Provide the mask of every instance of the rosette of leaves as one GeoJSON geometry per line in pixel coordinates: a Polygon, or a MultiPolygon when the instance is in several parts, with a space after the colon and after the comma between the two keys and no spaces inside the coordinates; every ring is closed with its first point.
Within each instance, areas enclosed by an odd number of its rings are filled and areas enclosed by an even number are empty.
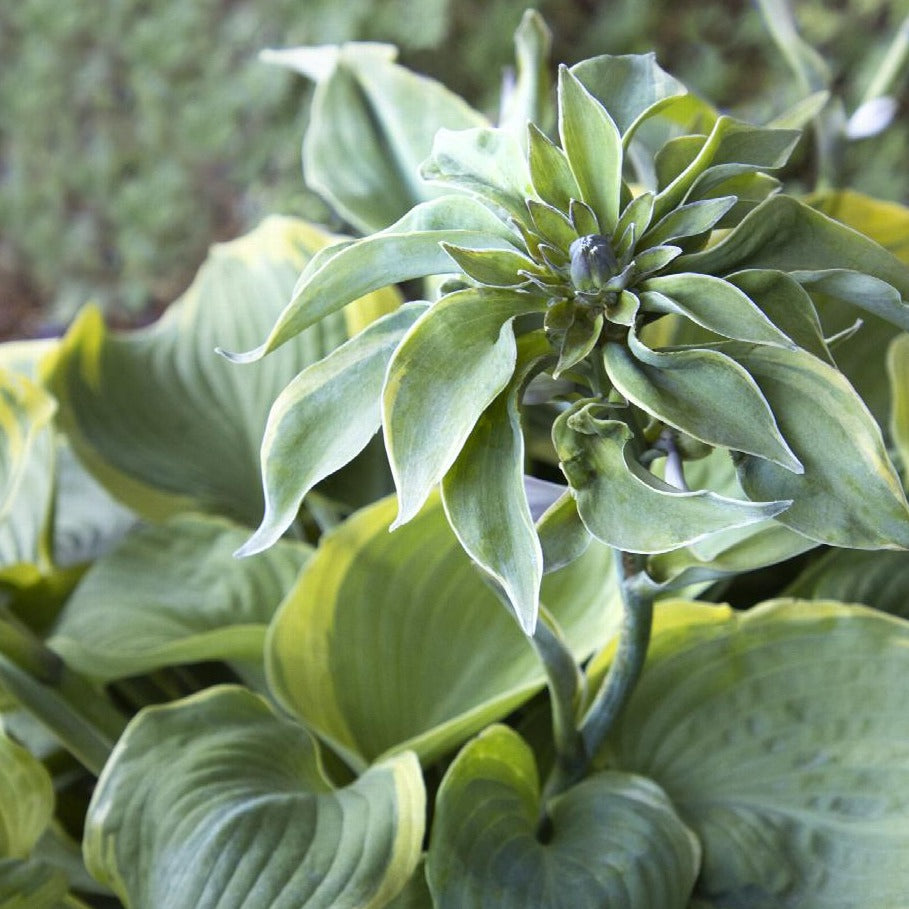
{"type": "Polygon", "coordinates": [[[325,249],[303,271],[290,302],[262,347],[234,359],[254,361],[365,292],[404,280],[446,274],[441,293],[402,335],[379,321],[294,380],[274,405],[262,448],[266,511],[262,526],[240,553],[261,551],[285,531],[311,485],[382,428],[398,492],[397,527],[412,518],[440,483],[447,516],[463,547],[502,590],[526,632],[534,630],[543,571],[572,557],[591,536],[625,552],[662,553],[773,518],[803,539],[849,547],[909,548],[909,510],[880,429],[835,362],[833,348],[848,337],[825,338],[822,306],[834,299],[909,329],[909,269],[875,242],[778,191],[780,182],[766,172],[783,167],[800,134],[797,130],[757,127],[720,114],[690,94],[649,56],[598,57],[558,71],[556,138],[532,124],[439,131],[420,176],[448,192],[421,203],[387,229],[325,249]],[[531,405],[545,413],[568,490],[535,525],[523,483],[526,454],[520,412],[531,405]],[[685,463],[718,449],[730,455],[741,487],[735,496],[686,486],[685,463]]]}

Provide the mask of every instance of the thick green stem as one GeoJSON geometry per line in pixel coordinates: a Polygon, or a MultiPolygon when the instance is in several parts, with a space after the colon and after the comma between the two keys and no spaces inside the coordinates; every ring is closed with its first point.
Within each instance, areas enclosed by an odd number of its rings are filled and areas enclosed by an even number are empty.
{"type": "Polygon", "coordinates": [[[641,674],[649,643],[652,624],[654,592],[652,585],[643,570],[645,557],[615,550],[616,575],[623,602],[623,618],[617,650],[606,677],[582,721],[580,732],[589,761],[596,754],[627,702],[641,674]]]}
{"type": "Polygon", "coordinates": [[[9,615],[0,613],[0,683],[25,708],[56,735],[63,746],[94,774],[99,774],[125,725],[125,719],[96,687],[67,667],[61,658],[9,615]]]}
{"type": "Polygon", "coordinates": [[[555,794],[564,788],[564,781],[577,779],[586,767],[586,759],[582,740],[576,723],[576,709],[582,678],[579,668],[565,642],[552,625],[550,617],[543,612],[537,624],[532,642],[540,658],[547,676],[551,699],[553,734],[556,756],[552,772],[544,788],[543,799],[544,805],[550,793],[555,794]]]}

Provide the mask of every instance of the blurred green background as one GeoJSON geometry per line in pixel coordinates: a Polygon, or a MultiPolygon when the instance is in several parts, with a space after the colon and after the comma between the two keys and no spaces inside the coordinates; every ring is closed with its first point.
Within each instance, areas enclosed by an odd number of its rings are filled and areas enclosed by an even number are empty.
{"type": "MultiPolygon", "coordinates": [[[[342,228],[324,204],[304,187],[299,161],[310,87],[303,78],[257,61],[260,48],[381,39],[401,46],[401,62],[441,80],[493,116],[504,71],[513,61],[512,36],[527,0],[141,0],[102,0],[68,3],[57,0],[16,0],[0,5],[0,338],[55,333],[87,299],[101,302],[113,323],[128,325],[147,321],[185,288],[211,242],[237,236],[271,212],[296,214],[342,228]]],[[[762,122],[799,98],[799,88],[754,5],[743,0],[612,0],[552,0],[537,4],[554,33],[554,60],[570,63],[593,54],[655,51],[662,65],[721,108],[762,122]]],[[[823,56],[848,114],[858,105],[909,9],[909,0],[797,0],[792,4],[801,36],[823,56]]],[[[899,105],[893,125],[879,135],[852,143],[839,174],[839,181],[882,198],[909,202],[909,134],[906,77],[902,72],[894,84],[899,105]]]]}

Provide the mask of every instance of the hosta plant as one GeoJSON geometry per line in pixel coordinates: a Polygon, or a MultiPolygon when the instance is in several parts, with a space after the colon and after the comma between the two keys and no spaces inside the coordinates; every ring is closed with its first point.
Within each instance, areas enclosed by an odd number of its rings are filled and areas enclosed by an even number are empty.
{"type": "Polygon", "coordinates": [[[3,353],[0,656],[0,906],[287,907],[894,907],[909,890],[909,759],[901,682],[908,670],[909,509],[903,489],[909,457],[908,212],[845,192],[801,200],[784,193],[788,158],[825,99],[815,97],[768,127],[721,115],[644,56],[595,58],[561,70],[551,91],[545,25],[529,13],[517,34],[518,71],[496,126],[437,84],[397,66],[392,48],[369,44],[271,53],[318,83],[303,156],[308,180],[353,228],[345,237],[284,217],[214,251],[194,284],[156,327],[117,336],[87,309],[61,341],[12,347],[3,353]]]}

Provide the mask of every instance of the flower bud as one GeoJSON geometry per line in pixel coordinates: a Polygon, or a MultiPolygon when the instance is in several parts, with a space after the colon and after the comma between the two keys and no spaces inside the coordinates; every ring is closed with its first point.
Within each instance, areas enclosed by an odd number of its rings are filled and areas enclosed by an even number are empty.
{"type": "Polygon", "coordinates": [[[598,234],[590,234],[579,238],[572,243],[569,249],[570,259],[570,275],[574,287],[581,292],[597,292],[618,271],[618,263],[610,242],[606,236],[598,234]]]}

